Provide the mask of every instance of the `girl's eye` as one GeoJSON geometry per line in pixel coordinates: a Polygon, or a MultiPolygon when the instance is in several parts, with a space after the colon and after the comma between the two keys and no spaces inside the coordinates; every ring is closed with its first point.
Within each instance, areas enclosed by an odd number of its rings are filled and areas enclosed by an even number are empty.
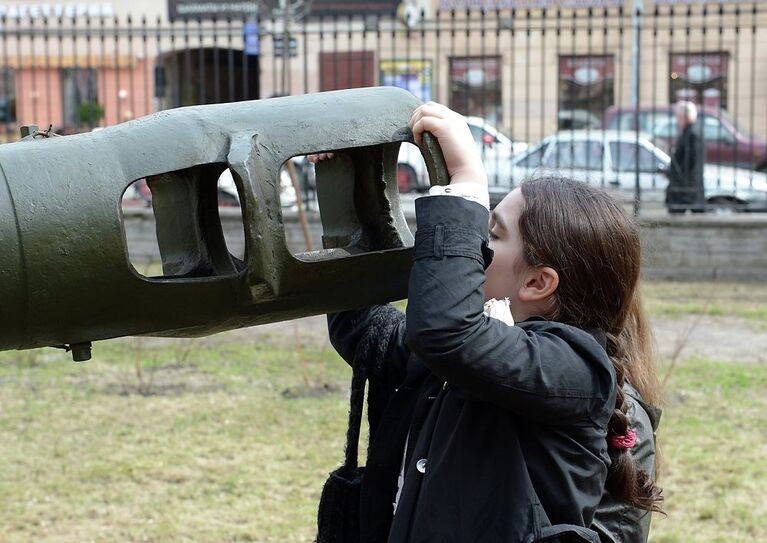
{"type": "Polygon", "coordinates": [[[495,235],[492,230],[489,230],[489,238],[490,240],[494,240],[498,239],[498,236],[495,235]]]}

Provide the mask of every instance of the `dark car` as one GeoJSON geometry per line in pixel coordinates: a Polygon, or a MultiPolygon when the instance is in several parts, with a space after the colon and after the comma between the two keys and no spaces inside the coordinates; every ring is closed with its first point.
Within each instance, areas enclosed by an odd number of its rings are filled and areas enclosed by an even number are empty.
{"type": "MultiPolygon", "coordinates": [[[[706,148],[706,161],[709,163],[767,171],[767,140],[747,133],[739,127],[733,118],[727,111],[720,108],[703,107],[699,110],[698,121],[701,125],[706,148]]],[[[640,107],[638,111],[639,130],[648,135],[657,146],[668,153],[677,136],[677,125],[673,105],[666,106],[640,107]]],[[[603,125],[606,129],[619,130],[636,130],[635,109],[628,107],[620,107],[612,106],[605,113],[603,125]]]]}

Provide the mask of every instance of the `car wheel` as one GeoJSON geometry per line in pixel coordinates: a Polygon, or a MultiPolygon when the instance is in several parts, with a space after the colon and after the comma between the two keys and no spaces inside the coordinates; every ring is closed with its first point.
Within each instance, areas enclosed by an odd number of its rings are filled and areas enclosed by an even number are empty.
{"type": "Polygon", "coordinates": [[[727,215],[739,212],[744,208],[745,203],[735,198],[722,196],[720,197],[712,197],[707,200],[707,207],[715,213],[718,214],[727,215]]]}
{"type": "Polygon", "coordinates": [[[398,164],[397,169],[397,179],[399,191],[404,193],[416,191],[418,187],[418,179],[415,171],[411,166],[404,164],[398,164]]]}

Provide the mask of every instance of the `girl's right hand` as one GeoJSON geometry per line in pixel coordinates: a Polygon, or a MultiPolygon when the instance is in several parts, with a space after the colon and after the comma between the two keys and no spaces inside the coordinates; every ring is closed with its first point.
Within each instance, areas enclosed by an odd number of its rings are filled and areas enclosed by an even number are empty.
{"type": "Polygon", "coordinates": [[[475,183],[487,187],[487,176],[478,150],[466,121],[462,115],[449,109],[445,106],[434,102],[428,102],[418,107],[414,112],[409,123],[416,143],[421,144],[423,133],[427,131],[437,138],[444,157],[450,179],[452,184],[468,182],[475,183]]]}
{"type": "Polygon", "coordinates": [[[319,163],[320,161],[333,159],[335,156],[335,154],[331,152],[322,152],[324,153],[311,154],[307,156],[309,162],[313,164],[319,163]]]}

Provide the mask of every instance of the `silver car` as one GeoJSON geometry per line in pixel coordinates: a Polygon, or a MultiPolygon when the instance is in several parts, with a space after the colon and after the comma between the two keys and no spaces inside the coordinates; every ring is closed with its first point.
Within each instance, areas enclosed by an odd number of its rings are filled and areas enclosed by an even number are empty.
{"type": "MultiPolygon", "coordinates": [[[[522,152],[527,149],[527,143],[520,141],[514,141],[479,117],[465,117],[476,145],[481,154],[490,182],[498,183],[510,177],[511,160],[514,155],[522,152]]],[[[398,184],[401,192],[422,191],[428,189],[429,185],[428,175],[424,161],[418,148],[411,144],[401,144],[398,159],[398,184]]]]}
{"type": "MultiPolygon", "coordinates": [[[[637,183],[644,199],[659,201],[663,199],[668,180],[666,173],[670,165],[670,157],[643,135],[628,131],[585,130],[561,132],[547,138],[511,159],[511,171],[508,183],[490,179],[491,204],[496,204],[510,190],[529,177],[554,174],[566,176],[619,191],[629,198],[633,198],[637,183]]],[[[734,210],[767,211],[767,174],[749,170],[712,164],[704,166],[704,193],[706,201],[712,208],[734,210]]]]}

